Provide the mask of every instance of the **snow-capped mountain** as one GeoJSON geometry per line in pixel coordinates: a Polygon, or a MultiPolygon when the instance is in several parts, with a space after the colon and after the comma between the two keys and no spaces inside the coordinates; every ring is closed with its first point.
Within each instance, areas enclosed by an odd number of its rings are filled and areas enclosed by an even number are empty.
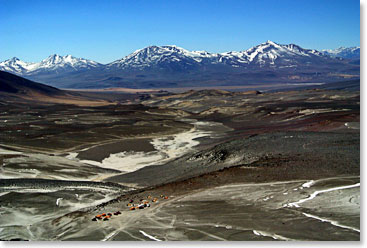
{"type": "Polygon", "coordinates": [[[9,60],[0,63],[0,70],[5,71],[24,76],[25,75],[29,75],[41,73],[60,72],[66,72],[97,68],[98,67],[102,66],[102,65],[94,61],[89,60],[81,58],[76,58],[70,55],[62,56],[55,54],[41,61],[42,62],[34,63],[24,62],[15,57],[9,60]]]}
{"type": "Polygon", "coordinates": [[[360,57],[360,47],[351,47],[347,48],[343,47],[338,47],[340,48],[334,49],[322,50],[323,53],[330,56],[337,57],[345,58],[350,59],[359,59],[360,57]]]}
{"type": "MultiPolygon", "coordinates": [[[[150,68],[160,66],[170,67],[177,66],[188,69],[199,64],[206,55],[203,51],[203,54],[197,54],[197,52],[190,52],[182,48],[175,46],[150,46],[145,48],[140,49],[129,55],[119,60],[113,62],[107,65],[107,68],[111,68],[130,69],[134,68],[137,69],[150,68]]],[[[211,56],[211,54],[207,52],[207,56],[211,56]]]]}
{"type": "Polygon", "coordinates": [[[262,65],[268,64],[271,65],[281,65],[293,63],[297,63],[297,60],[308,60],[315,59],[324,58],[324,55],[316,50],[310,49],[304,49],[294,44],[282,45],[276,43],[271,41],[268,41],[257,46],[251,48],[243,52],[243,57],[247,58],[250,63],[262,65]]]}
{"type": "Polygon", "coordinates": [[[150,87],[178,87],[190,85],[226,85],[230,84],[235,85],[262,82],[302,82],[343,80],[345,75],[352,78],[359,77],[359,63],[354,59],[345,59],[334,54],[355,53],[360,49],[340,49],[336,51],[322,52],[312,49],[306,49],[294,44],[279,44],[272,41],[268,41],[243,51],[233,51],[222,53],[212,53],[205,51],[190,51],[174,45],[160,46],[151,46],[138,50],[127,56],[105,65],[90,60],[73,57],[69,55],[64,56],[52,55],[38,63],[28,63],[15,58],[0,63],[0,70],[14,73],[32,80],[49,84],[57,87],[78,88],[131,87],[145,88],[150,87]]]}
{"type": "Polygon", "coordinates": [[[42,69],[57,70],[61,68],[67,68],[67,67],[74,70],[87,69],[95,68],[100,66],[102,65],[94,61],[85,59],[83,58],[76,58],[70,55],[62,56],[55,54],[54,54],[43,60],[39,63],[38,68],[38,69],[42,69]]]}
{"type": "Polygon", "coordinates": [[[0,63],[0,70],[6,71],[9,72],[16,74],[25,74],[33,68],[36,63],[32,63],[24,62],[19,59],[15,57],[12,57],[14,58],[1,62],[0,63]]]}

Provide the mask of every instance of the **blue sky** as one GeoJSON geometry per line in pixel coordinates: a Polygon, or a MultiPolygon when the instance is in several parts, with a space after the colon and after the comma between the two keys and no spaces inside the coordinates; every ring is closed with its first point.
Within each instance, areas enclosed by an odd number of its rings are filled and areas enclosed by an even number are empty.
{"type": "Polygon", "coordinates": [[[210,52],[241,51],[263,42],[270,40],[283,44],[294,43],[306,48],[322,49],[335,48],[342,46],[360,46],[359,0],[204,0],[161,1],[157,0],[111,0],[99,1],[89,0],[69,1],[11,0],[13,1],[0,0],[0,62],[15,56],[25,61],[36,62],[54,53],[62,55],[71,54],[77,57],[92,59],[102,63],[107,63],[123,57],[136,50],[151,45],[170,45],[174,44],[189,50],[206,50],[210,52]]]}

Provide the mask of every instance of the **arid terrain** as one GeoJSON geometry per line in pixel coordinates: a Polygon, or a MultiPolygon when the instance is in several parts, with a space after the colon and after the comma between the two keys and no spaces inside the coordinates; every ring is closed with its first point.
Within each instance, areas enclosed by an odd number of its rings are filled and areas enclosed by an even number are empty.
{"type": "Polygon", "coordinates": [[[243,245],[255,240],[254,245],[279,245],[308,245],[312,247],[330,240],[329,245],[363,245],[361,176],[363,162],[361,150],[361,110],[363,78],[361,78],[362,40],[364,1],[291,1],[254,1],[250,0],[178,1],[102,1],[80,0],[46,1],[0,1],[0,245],[9,246],[69,245],[74,246],[98,244],[136,246],[147,245],[195,245],[196,241],[225,241],[221,242],[199,242],[197,246],[209,244],[243,245]]]}
{"type": "MultiPolygon", "coordinates": [[[[354,88],[332,87],[317,86],[277,91],[261,91],[191,90],[180,93],[170,93],[166,91],[136,92],[117,91],[111,92],[78,91],[56,92],[58,100],[43,91],[36,98],[33,91],[19,98],[17,94],[6,92],[0,100],[0,217],[0,240],[248,240],[360,240],[360,92],[354,88]]],[[[354,87],[359,80],[351,82],[354,87]]]]}

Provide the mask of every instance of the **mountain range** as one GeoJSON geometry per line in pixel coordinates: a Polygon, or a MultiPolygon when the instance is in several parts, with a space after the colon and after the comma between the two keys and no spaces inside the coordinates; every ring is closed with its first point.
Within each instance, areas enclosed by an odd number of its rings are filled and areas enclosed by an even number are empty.
{"type": "Polygon", "coordinates": [[[67,88],[95,88],[118,87],[141,88],[178,87],[192,86],[241,85],[252,84],[282,82],[286,83],[325,82],[337,81],[343,78],[359,78],[359,47],[319,51],[312,49],[306,49],[294,44],[281,45],[271,41],[267,41],[249,49],[238,52],[234,51],[222,53],[211,53],[204,51],[191,51],[175,46],[151,46],[138,50],[123,58],[107,64],[102,64],[94,61],[81,58],[76,58],[70,55],[63,56],[57,55],[52,55],[38,63],[23,62],[17,58],[13,58],[0,63],[0,69],[38,82],[42,82],[53,86],[67,88]]]}
{"type": "Polygon", "coordinates": [[[101,67],[103,65],[90,60],[80,58],[76,58],[70,55],[62,56],[55,54],[41,61],[42,62],[34,63],[24,62],[19,59],[15,57],[0,63],[0,68],[1,70],[21,75],[29,75],[53,72],[54,73],[68,72],[72,71],[76,71],[101,67]]]}
{"type": "Polygon", "coordinates": [[[330,56],[335,57],[339,57],[347,59],[360,59],[360,47],[351,47],[347,48],[343,47],[339,47],[339,48],[332,50],[333,49],[326,50],[322,50],[323,53],[330,56]]]}

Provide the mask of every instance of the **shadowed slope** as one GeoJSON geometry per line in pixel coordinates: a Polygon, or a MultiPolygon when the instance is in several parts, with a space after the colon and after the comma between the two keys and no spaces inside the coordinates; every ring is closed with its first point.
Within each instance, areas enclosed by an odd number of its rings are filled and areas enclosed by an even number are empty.
{"type": "Polygon", "coordinates": [[[18,94],[27,95],[32,92],[36,92],[40,94],[50,95],[51,96],[58,95],[62,95],[66,94],[62,91],[56,88],[42,84],[34,82],[29,80],[4,71],[0,71],[0,92],[10,93],[14,94],[18,94]]]}
{"type": "Polygon", "coordinates": [[[58,89],[44,84],[38,83],[32,81],[15,75],[4,71],[0,71],[0,92],[1,100],[6,101],[12,101],[21,102],[28,101],[42,103],[48,103],[71,104],[83,106],[96,106],[112,104],[114,103],[101,99],[89,98],[80,94],[76,92],[71,92],[63,90],[58,89]]]}

